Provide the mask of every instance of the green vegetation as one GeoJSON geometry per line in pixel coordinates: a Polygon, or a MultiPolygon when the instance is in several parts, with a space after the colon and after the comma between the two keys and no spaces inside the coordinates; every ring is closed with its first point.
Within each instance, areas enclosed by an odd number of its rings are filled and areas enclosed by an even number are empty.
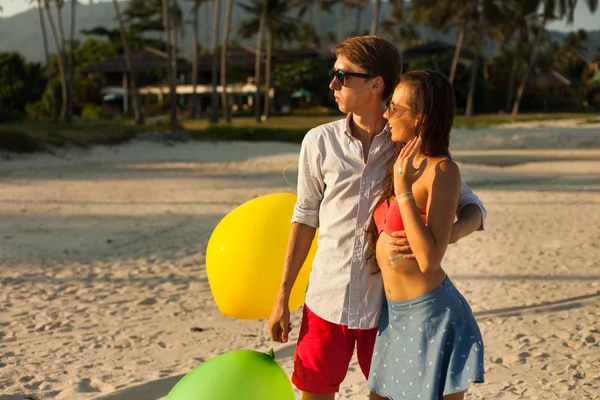
{"type": "MultiPolygon", "coordinates": [[[[119,28],[96,26],[76,27],[88,37],[81,41],[70,40],[70,33],[57,28],[57,13],[62,14],[64,2],[50,0],[39,14],[41,38],[48,52],[43,63],[30,63],[17,53],[0,53],[0,149],[25,152],[38,151],[53,147],[116,144],[133,139],[138,131],[185,130],[196,140],[271,140],[300,142],[309,128],[340,118],[328,85],[332,57],[329,49],[349,36],[366,33],[359,18],[348,19],[374,7],[380,1],[248,0],[241,2],[224,1],[225,18],[221,18],[218,7],[209,7],[210,0],[192,0],[185,7],[176,1],[132,0],[119,9],[117,1],[112,1],[119,28]],[[256,51],[247,48],[233,57],[220,50],[237,46],[227,37],[256,41],[256,51]],[[220,107],[207,93],[223,85],[244,86],[243,92],[221,96],[220,107]],[[194,48],[185,50],[177,38],[182,37],[189,17],[193,23],[194,48]],[[170,96],[178,83],[192,85],[192,70],[198,70],[190,96],[170,96]],[[201,48],[209,43],[196,40],[200,28],[213,33],[213,48],[201,48]],[[239,13],[242,21],[219,28],[213,23],[239,13]],[[123,95],[119,93],[124,77],[129,84],[127,112],[123,111],[123,95]],[[173,56],[197,55],[179,70],[173,56]],[[336,27],[320,24],[325,14],[339,18],[336,27]],[[261,93],[256,93],[252,81],[258,81],[261,93]],[[229,62],[217,62],[222,54],[229,62]],[[217,121],[224,115],[227,123],[217,121]]],[[[373,20],[370,33],[384,35],[403,49],[406,70],[432,68],[447,74],[452,81],[457,101],[456,128],[480,128],[518,121],[581,118],[583,125],[597,123],[600,110],[600,50],[591,48],[587,31],[571,32],[558,41],[545,29],[551,21],[564,20],[571,23],[577,1],[559,2],[536,0],[415,0],[386,2],[386,13],[373,20]],[[426,42],[419,33],[418,22],[437,32],[458,32],[454,43],[426,42]],[[496,50],[487,58],[482,50],[485,43],[498,45],[496,50]]],[[[595,14],[597,2],[587,1],[586,6],[595,14]]],[[[75,20],[63,23],[69,28],[75,20]]]]}
{"type": "MultiPolygon", "coordinates": [[[[126,142],[134,138],[138,132],[167,132],[170,128],[161,120],[142,126],[136,126],[130,118],[120,120],[80,120],[69,122],[34,121],[0,124],[0,150],[15,152],[31,152],[42,151],[55,147],[75,146],[85,148],[95,145],[114,145],[126,142]]],[[[274,141],[300,143],[307,131],[316,126],[342,118],[340,114],[337,116],[303,116],[273,117],[259,124],[251,117],[235,118],[231,125],[223,123],[212,125],[206,120],[192,119],[182,120],[180,130],[189,133],[192,139],[202,141],[274,141]]],[[[484,128],[512,122],[543,121],[589,117],[583,123],[600,123],[600,114],[589,118],[590,114],[522,114],[515,117],[508,115],[479,115],[473,118],[456,116],[454,128],[484,128]]]]}

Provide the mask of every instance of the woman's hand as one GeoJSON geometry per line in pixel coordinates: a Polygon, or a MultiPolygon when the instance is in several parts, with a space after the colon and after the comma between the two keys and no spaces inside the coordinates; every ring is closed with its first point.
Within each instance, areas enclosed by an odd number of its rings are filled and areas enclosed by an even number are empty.
{"type": "Polygon", "coordinates": [[[420,137],[415,137],[404,146],[399,155],[394,165],[394,187],[396,195],[407,192],[412,191],[412,185],[423,173],[427,164],[427,159],[424,159],[418,167],[414,167],[414,160],[420,149],[421,141],[420,137]]]}

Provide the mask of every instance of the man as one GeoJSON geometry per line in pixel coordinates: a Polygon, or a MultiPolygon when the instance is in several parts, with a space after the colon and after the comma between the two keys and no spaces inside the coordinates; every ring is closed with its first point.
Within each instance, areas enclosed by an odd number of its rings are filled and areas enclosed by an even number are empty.
{"type": "MultiPolygon", "coordinates": [[[[395,45],[380,36],[352,37],[336,47],[336,57],[330,85],[340,110],[347,114],[347,118],[317,127],[308,132],[302,143],[299,162],[298,197],[294,212],[280,290],[268,324],[273,340],[287,343],[290,328],[289,295],[310,248],[317,228],[319,228],[318,249],[313,262],[296,352],[292,380],[306,400],[332,400],[345,377],[356,344],[359,364],[363,373],[368,376],[376,334],[376,328],[384,297],[383,285],[380,274],[373,274],[367,262],[369,249],[367,236],[371,213],[381,191],[381,182],[387,166],[395,152],[383,114],[386,109],[386,102],[394,90],[401,72],[401,57],[395,45]]],[[[482,227],[485,211],[479,199],[463,183],[457,221],[453,226],[452,243],[482,227]]],[[[406,257],[412,257],[406,238],[399,238],[386,245],[406,257]]]]}

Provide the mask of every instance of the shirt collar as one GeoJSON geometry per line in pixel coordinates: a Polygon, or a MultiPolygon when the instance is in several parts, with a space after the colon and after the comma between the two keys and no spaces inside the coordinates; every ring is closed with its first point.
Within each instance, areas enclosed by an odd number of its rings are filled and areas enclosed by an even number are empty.
{"type": "MultiPolygon", "coordinates": [[[[352,112],[348,113],[345,119],[345,128],[344,133],[350,137],[353,138],[353,136],[351,132],[350,124],[352,120],[352,114],[353,116],[352,112]]],[[[389,124],[387,122],[383,130],[374,137],[382,136],[386,137],[384,136],[390,137],[389,124]],[[381,134],[383,133],[384,135],[381,134]]]]}

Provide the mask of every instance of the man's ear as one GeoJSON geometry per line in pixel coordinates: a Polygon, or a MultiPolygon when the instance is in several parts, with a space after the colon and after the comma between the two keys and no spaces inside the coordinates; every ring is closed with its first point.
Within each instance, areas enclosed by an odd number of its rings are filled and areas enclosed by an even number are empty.
{"type": "Polygon", "coordinates": [[[372,90],[377,93],[382,92],[384,89],[385,84],[384,83],[382,78],[380,77],[376,77],[373,81],[372,86],[372,90]]]}

